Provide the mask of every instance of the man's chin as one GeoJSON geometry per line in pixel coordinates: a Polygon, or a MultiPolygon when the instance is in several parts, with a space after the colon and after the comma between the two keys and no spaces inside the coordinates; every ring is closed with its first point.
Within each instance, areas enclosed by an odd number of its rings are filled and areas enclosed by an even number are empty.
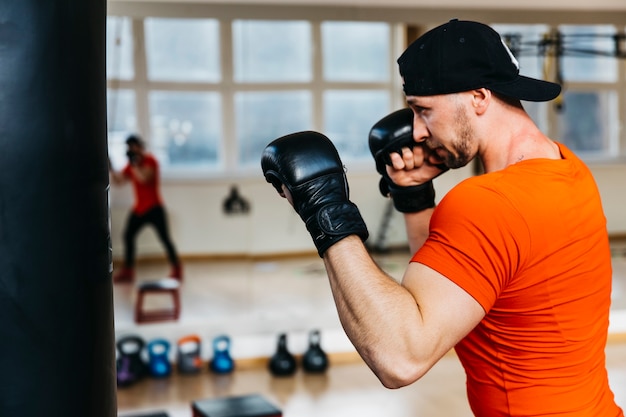
{"type": "Polygon", "coordinates": [[[444,160],[444,165],[445,165],[450,169],[457,169],[462,168],[468,165],[472,160],[463,160],[451,158],[444,160]]]}

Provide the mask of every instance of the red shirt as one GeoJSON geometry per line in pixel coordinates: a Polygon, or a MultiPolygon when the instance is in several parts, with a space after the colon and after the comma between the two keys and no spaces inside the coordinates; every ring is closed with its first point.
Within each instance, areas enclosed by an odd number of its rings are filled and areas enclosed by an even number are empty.
{"type": "Polygon", "coordinates": [[[572,152],[560,145],[562,160],[535,159],[519,162],[500,171],[467,179],[449,192],[433,212],[428,240],[412,259],[436,270],[461,287],[479,302],[486,312],[484,319],[455,348],[467,374],[468,399],[475,415],[483,417],[520,416],[616,417],[625,415],[616,404],[608,383],[604,351],[607,339],[612,277],[612,270],[606,223],[598,190],[589,170],[572,152]]]}
{"type": "Polygon", "coordinates": [[[150,181],[142,183],[138,180],[134,174],[130,164],[125,165],[127,166],[122,171],[125,176],[131,180],[135,196],[135,203],[132,210],[135,214],[142,215],[154,207],[162,205],[162,201],[159,190],[159,168],[157,160],[150,154],[145,154],[138,166],[141,167],[151,167],[154,173],[150,181]]]}

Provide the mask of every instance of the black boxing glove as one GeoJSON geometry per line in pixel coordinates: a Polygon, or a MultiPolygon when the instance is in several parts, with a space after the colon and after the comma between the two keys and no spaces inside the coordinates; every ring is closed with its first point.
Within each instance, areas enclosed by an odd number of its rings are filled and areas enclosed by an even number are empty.
{"type": "Polygon", "coordinates": [[[327,137],[311,130],[287,135],[276,139],[266,146],[262,154],[261,165],[263,173],[267,181],[272,184],[281,195],[283,194],[282,185],[286,186],[291,195],[294,208],[303,220],[321,257],[330,246],[350,235],[358,235],[364,242],[368,237],[367,228],[356,205],[349,200],[349,189],[342,163],[335,147],[327,137]]]}
{"type": "Polygon", "coordinates": [[[136,165],[138,161],[138,157],[137,153],[134,152],[129,150],[126,153],[128,160],[131,165],[136,165]]]}
{"type": "MultiPolygon", "coordinates": [[[[389,176],[385,166],[391,164],[389,154],[394,152],[401,153],[403,147],[413,148],[416,144],[413,138],[413,111],[409,108],[403,108],[392,113],[379,120],[371,129],[369,135],[369,147],[376,164],[376,170],[383,176],[378,184],[382,196],[391,196],[395,209],[404,213],[418,212],[435,206],[435,192],[432,180],[419,185],[405,187],[396,185],[389,176]]],[[[443,170],[448,168],[442,166],[443,170]]]]}

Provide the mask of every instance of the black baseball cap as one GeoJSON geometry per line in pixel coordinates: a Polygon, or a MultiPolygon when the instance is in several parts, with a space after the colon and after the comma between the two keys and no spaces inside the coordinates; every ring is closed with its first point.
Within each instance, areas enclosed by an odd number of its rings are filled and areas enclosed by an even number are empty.
{"type": "Polygon", "coordinates": [[[140,136],[136,134],[130,134],[127,138],[125,142],[128,145],[137,145],[143,147],[144,145],[144,143],[140,136]]]}
{"type": "Polygon", "coordinates": [[[427,32],[411,44],[397,60],[403,81],[403,87],[406,95],[424,96],[454,93],[472,90],[478,88],[486,88],[502,95],[528,101],[550,101],[560,94],[561,86],[554,83],[519,75],[519,63],[496,31],[487,25],[477,22],[454,19],[427,32]]]}

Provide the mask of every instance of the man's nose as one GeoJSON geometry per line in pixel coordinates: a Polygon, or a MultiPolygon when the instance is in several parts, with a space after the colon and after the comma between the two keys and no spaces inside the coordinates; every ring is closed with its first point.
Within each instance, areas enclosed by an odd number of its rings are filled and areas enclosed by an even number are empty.
{"type": "Polygon", "coordinates": [[[429,136],[429,133],[424,122],[417,116],[414,116],[413,121],[413,138],[415,142],[420,143],[424,142],[429,136]]]}

